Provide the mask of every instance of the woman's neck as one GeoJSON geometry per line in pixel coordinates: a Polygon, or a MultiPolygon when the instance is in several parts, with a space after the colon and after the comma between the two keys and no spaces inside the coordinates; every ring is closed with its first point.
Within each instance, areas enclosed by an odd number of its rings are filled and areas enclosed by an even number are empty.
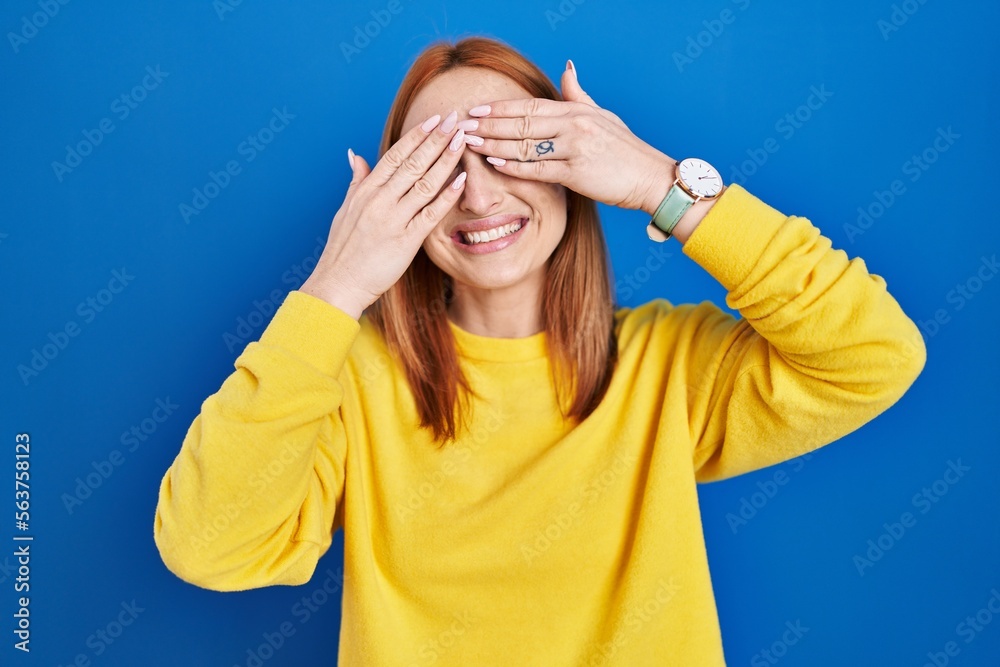
{"type": "Polygon", "coordinates": [[[454,297],[448,308],[448,318],[465,331],[481,336],[501,338],[521,338],[536,334],[544,329],[541,307],[542,287],[538,280],[525,279],[514,285],[499,289],[485,289],[463,284],[454,284],[454,297]]]}

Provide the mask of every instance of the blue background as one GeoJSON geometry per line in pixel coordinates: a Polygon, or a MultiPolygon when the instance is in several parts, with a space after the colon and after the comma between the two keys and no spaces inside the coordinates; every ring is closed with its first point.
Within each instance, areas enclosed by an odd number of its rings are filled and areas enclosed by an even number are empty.
{"type": "MultiPolygon", "coordinates": [[[[276,289],[287,294],[293,270],[323,242],[350,178],[345,152],[349,145],[373,163],[392,95],[416,54],[435,38],[487,33],[520,48],[557,82],[567,57],[574,58],[583,88],[646,141],[674,157],[700,156],[716,164],[729,182],[738,168],[745,188],[784,213],[806,216],[851,257],[862,257],[914,320],[923,323],[929,358],[923,374],[897,405],[858,431],[808,458],[699,489],[728,664],[772,665],[762,656],[796,620],[809,630],[795,645],[775,649],[783,665],[921,665],[952,640],[960,650],[950,665],[1000,665],[1000,614],[971,635],[958,625],[984,608],[1000,582],[1000,526],[995,488],[1000,469],[997,336],[1000,281],[982,262],[1000,252],[997,215],[989,201],[998,151],[996,2],[920,2],[893,3],[855,0],[767,3],[756,0],[627,4],[598,0],[528,3],[451,3],[402,1],[394,15],[383,0],[335,4],[245,2],[221,13],[209,0],[177,3],[70,2],[48,19],[37,1],[16,0],[0,9],[0,114],[3,137],[0,266],[3,283],[1,472],[0,515],[0,663],[68,665],[81,653],[97,665],[244,665],[266,634],[290,620],[297,631],[264,665],[322,665],[334,662],[338,643],[339,595],[302,624],[292,607],[342,565],[342,533],[308,584],[223,595],[187,585],[165,570],[151,537],[158,485],[204,399],[218,389],[239,353],[222,338],[276,289]],[[14,599],[12,561],[14,434],[32,435],[31,655],[12,649],[14,599]],[[187,223],[178,209],[233,159],[241,171],[187,223]],[[71,321],[81,328],[38,375],[23,379],[17,370],[71,321]],[[64,497],[117,448],[125,459],[82,503],[67,509],[64,497]],[[52,166],[107,118],[114,128],[72,171],[58,175],[52,166]],[[958,460],[970,469],[924,514],[912,500],[958,460]],[[855,562],[907,510],[917,521],[862,573],[855,562]],[[238,146],[269,123],[275,108],[295,116],[252,161],[238,146]],[[152,415],[158,398],[179,406],[130,452],[120,436],[152,415]],[[143,611],[110,646],[89,639],[132,601],[143,611]],[[77,308],[123,270],[135,278],[99,312],[77,308]],[[117,99],[157,67],[165,74],[125,118],[117,99]],[[864,228],[848,228],[896,179],[904,189],[864,228]],[[745,524],[730,523],[745,498],[761,505],[745,524]],[[770,497],[757,495],[779,469],[789,480],[770,497]],[[341,50],[367,26],[372,36],[352,55],[341,50]],[[905,163],[926,150],[935,163],[915,172],[905,163]],[[814,86],[832,93],[823,103],[804,108],[814,86]],[[960,302],[952,290],[965,283],[981,290],[960,302]],[[940,153],[933,140],[950,127],[954,140],[940,153]],[[798,128],[778,122],[799,112],[798,128]]],[[[618,293],[624,306],[663,296],[673,302],[724,301],[725,290],[670,242],[671,260],[650,275],[640,270],[651,253],[643,213],[601,207],[616,277],[642,283],[618,293]]]]}

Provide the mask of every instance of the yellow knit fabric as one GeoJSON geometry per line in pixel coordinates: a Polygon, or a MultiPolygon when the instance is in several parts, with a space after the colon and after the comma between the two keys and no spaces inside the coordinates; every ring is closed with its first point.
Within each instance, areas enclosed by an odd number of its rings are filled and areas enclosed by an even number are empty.
{"type": "Polygon", "coordinates": [[[472,426],[458,442],[438,449],[420,423],[406,378],[365,315],[360,321],[306,292],[291,291],[258,342],[248,344],[220,389],[204,401],[162,483],[154,523],[154,539],[166,566],[182,580],[220,592],[308,582],[337,529],[346,531],[339,665],[710,666],[725,665],[695,486],[787,461],[833,441],[862,426],[896,402],[924,368],[927,351],[917,327],[860,258],[850,259],[804,217],[786,216],[735,184],[729,186],[683,247],[683,252],[721,282],[738,320],[709,302],[674,306],[664,298],[616,311],[621,356],[608,392],[597,410],[579,425],[561,420],[553,388],[544,332],[518,340],[475,336],[451,323],[464,370],[483,400],[473,403],[472,426]]]}

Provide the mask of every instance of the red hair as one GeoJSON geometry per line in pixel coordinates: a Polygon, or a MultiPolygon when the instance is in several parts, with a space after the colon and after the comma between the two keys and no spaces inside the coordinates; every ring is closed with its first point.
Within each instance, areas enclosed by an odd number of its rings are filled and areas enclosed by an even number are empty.
{"type": "MultiPolygon", "coordinates": [[[[598,406],[606,391],[617,360],[617,339],[614,327],[615,310],[608,253],[595,202],[567,189],[567,230],[547,262],[542,316],[559,404],[564,418],[584,419],[598,406]]],[[[447,320],[446,308],[451,298],[451,278],[432,263],[422,247],[402,277],[365,311],[406,373],[423,426],[432,428],[435,441],[455,440],[458,430],[456,416],[464,421],[473,391],[460,368],[454,338],[447,320]]],[[[379,158],[401,137],[404,119],[418,92],[435,77],[457,67],[482,67],[508,77],[534,97],[561,100],[559,91],[540,69],[513,48],[490,38],[470,37],[454,43],[438,42],[425,49],[416,59],[401,83],[387,119],[379,151],[379,158]]]]}

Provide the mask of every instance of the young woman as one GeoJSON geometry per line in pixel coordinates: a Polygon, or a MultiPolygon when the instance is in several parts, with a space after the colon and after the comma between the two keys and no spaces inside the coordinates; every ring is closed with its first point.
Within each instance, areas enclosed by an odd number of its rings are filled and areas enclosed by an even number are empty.
{"type": "Polygon", "coordinates": [[[852,432],[898,401],[922,370],[926,353],[918,329],[861,259],[851,260],[805,218],[780,213],[735,184],[727,186],[704,160],[678,160],[645,143],[583,91],[571,62],[562,76],[561,95],[540,70],[513,49],[490,39],[471,38],[428,48],[417,59],[397,92],[375,167],[348,151],[354,174],[317,268],[300,289],[291,292],[257,342],[249,343],[221,388],[204,402],[162,484],[153,529],[166,567],[187,582],[221,592],[309,582],[336,529],[345,529],[344,577],[326,588],[343,594],[340,665],[723,665],[724,660],[695,487],[795,458],[852,432]],[[721,282],[738,321],[709,302],[675,306],[663,298],[633,308],[617,307],[595,201],[645,211],[657,221],[635,243],[675,236],[686,254],[721,282]]]}

